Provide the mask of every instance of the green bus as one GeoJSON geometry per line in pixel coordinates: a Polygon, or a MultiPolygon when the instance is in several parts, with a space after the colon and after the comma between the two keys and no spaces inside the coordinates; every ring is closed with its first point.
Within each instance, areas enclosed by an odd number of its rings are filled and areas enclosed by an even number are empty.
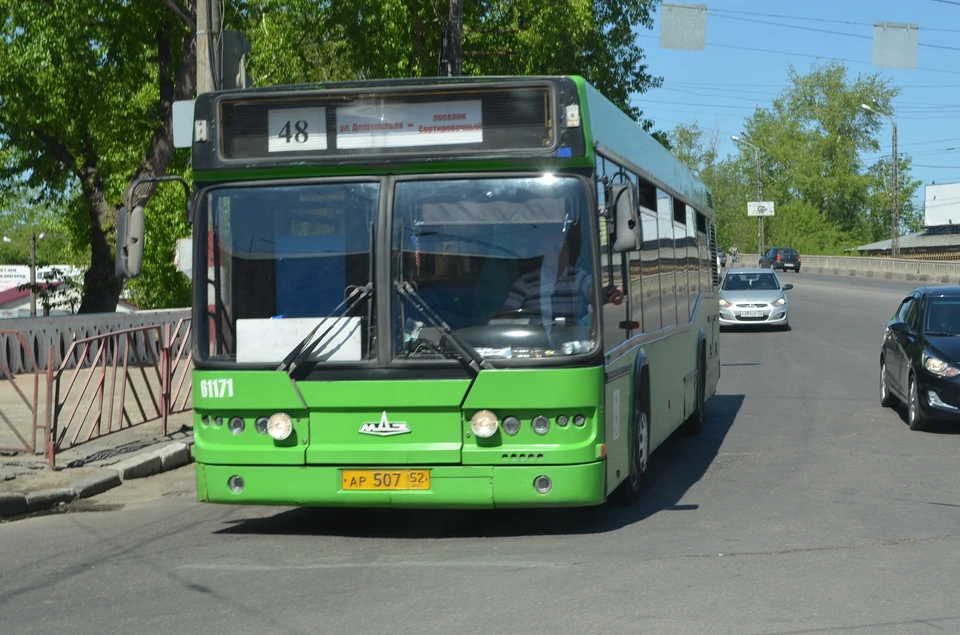
{"type": "MultiPolygon", "coordinates": [[[[177,147],[191,147],[195,193],[187,207],[193,226],[194,331],[193,338],[194,457],[198,500],[212,503],[304,506],[500,508],[631,504],[645,487],[648,458],[676,430],[699,433],[720,376],[716,247],[711,194],[697,176],[580,76],[552,77],[465,77],[366,81],[231,90],[206,94],[176,106],[177,147]]],[[[118,236],[118,275],[137,276],[142,246],[143,207],[123,211],[118,236]]]]}

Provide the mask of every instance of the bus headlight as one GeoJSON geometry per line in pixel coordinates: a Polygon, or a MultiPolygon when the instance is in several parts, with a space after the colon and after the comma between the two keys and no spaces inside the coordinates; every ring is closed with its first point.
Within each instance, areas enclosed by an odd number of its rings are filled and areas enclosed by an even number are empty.
{"type": "Polygon", "coordinates": [[[486,410],[482,410],[475,413],[471,419],[471,430],[477,437],[484,438],[488,438],[494,435],[498,428],[499,423],[497,417],[492,411],[486,410]]]}
{"type": "Polygon", "coordinates": [[[270,436],[276,440],[281,441],[287,439],[292,433],[292,419],[287,413],[274,413],[267,421],[267,431],[270,436]]]}

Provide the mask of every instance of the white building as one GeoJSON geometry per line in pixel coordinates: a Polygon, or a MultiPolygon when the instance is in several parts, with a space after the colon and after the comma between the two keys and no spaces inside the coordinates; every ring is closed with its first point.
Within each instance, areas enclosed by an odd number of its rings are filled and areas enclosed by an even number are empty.
{"type": "MultiPolygon", "coordinates": [[[[0,270],[0,319],[21,318],[30,317],[30,289],[19,289],[24,285],[28,285],[30,281],[30,267],[18,265],[1,265],[0,270]]],[[[41,288],[58,286],[62,281],[54,279],[57,270],[77,280],[82,281],[84,269],[66,265],[54,265],[46,267],[37,267],[36,279],[41,288]]],[[[73,288],[65,293],[57,294],[50,308],[50,316],[75,314],[75,308],[80,305],[81,288],[73,288]]],[[[117,307],[117,313],[132,313],[137,311],[137,307],[131,303],[121,299],[117,307]]],[[[43,299],[37,295],[37,315],[43,315],[43,299]]]]}
{"type": "Polygon", "coordinates": [[[934,226],[960,225],[960,183],[948,183],[946,184],[933,184],[925,186],[925,214],[924,225],[929,227],[934,226]]]}

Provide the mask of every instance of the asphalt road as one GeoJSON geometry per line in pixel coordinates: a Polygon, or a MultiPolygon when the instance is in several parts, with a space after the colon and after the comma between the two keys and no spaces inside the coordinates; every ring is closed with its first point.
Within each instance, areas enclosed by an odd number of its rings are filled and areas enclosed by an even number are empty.
{"type": "Polygon", "coordinates": [[[912,433],[897,412],[879,407],[876,364],[883,325],[911,284],[801,274],[783,274],[791,283],[791,332],[723,333],[720,393],[709,402],[709,422],[701,437],[672,439],[653,456],[654,487],[641,504],[629,511],[608,510],[490,513],[357,512],[223,507],[195,503],[190,467],[120,488],[93,500],[90,511],[51,515],[0,525],[0,632],[12,634],[113,633],[266,635],[304,633],[661,633],[678,634],[857,633],[905,635],[959,631],[960,503],[956,478],[960,446],[960,427],[912,433]]]}

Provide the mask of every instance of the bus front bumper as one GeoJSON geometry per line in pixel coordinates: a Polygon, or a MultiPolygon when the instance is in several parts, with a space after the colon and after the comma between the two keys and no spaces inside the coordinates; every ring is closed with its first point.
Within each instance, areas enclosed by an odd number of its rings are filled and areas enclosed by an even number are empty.
{"type": "Polygon", "coordinates": [[[593,506],[605,501],[605,461],[574,465],[496,466],[436,466],[419,468],[415,466],[384,467],[360,466],[353,467],[311,466],[232,466],[196,463],[197,497],[199,501],[225,504],[342,507],[445,508],[556,507],[593,506]],[[349,490],[342,487],[341,473],[344,469],[382,472],[424,470],[430,471],[430,488],[425,490],[349,490]],[[541,494],[534,485],[542,475],[550,479],[550,490],[541,494]]]}

